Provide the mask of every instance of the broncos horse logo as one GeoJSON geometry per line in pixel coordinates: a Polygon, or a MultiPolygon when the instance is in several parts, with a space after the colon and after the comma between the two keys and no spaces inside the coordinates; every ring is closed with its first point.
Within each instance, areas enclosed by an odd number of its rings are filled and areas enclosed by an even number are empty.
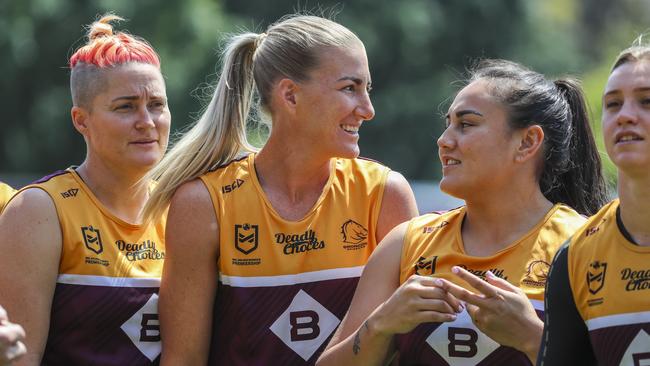
{"type": "Polygon", "coordinates": [[[368,230],[358,223],[352,220],[349,220],[342,224],[341,231],[343,238],[343,242],[351,244],[359,244],[367,240],[368,234],[368,230]]]}

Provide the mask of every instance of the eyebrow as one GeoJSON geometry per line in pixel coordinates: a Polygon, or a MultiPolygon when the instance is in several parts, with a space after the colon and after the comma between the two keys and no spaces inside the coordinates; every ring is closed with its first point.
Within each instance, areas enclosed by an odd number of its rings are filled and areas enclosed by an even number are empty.
{"type": "MultiPolygon", "coordinates": [[[[483,113],[482,115],[480,112],[472,110],[462,110],[455,113],[456,117],[459,118],[469,114],[478,116],[483,117],[483,113]]],[[[445,118],[447,121],[450,117],[450,113],[446,114],[445,118]]]]}
{"type": "MultiPolygon", "coordinates": [[[[359,85],[363,84],[363,80],[361,78],[350,76],[345,76],[341,78],[336,81],[343,81],[348,80],[352,81],[356,84],[359,85]]],[[[369,79],[368,81],[368,85],[371,85],[372,83],[373,82],[369,79]]]]}
{"type": "MultiPolygon", "coordinates": [[[[115,103],[115,102],[124,100],[131,101],[139,100],[140,96],[135,95],[131,95],[129,96],[121,96],[117,97],[112,100],[111,99],[111,103],[115,103]]],[[[161,99],[166,100],[167,98],[161,95],[150,95],[150,99],[161,99]]]]}
{"type": "MultiPolygon", "coordinates": [[[[633,92],[645,92],[650,91],[650,87],[641,87],[633,89],[633,92]]],[[[619,90],[621,89],[615,89],[607,92],[603,95],[604,97],[613,94],[622,92],[619,90]]]]}
{"type": "Polygon", "coordinates": [[[132,100],[137,100],[140,98],[137,96],[120,96],[115,98],[111,101],[112,103],[118,101],[123,100],[127,100],[131,101],[132,100]]]}

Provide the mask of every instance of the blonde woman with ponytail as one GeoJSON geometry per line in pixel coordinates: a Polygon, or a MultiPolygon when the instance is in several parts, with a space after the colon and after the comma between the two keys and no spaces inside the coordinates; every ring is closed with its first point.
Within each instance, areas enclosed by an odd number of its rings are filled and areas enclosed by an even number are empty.
{"type": "Polygon", "coordinates": [[[18,191],[10,200],[0,217],[0,252],[12,255],[0,255],[0,299],[14,321],[25,327],[27,353],[18,365],[158,365],[160,356],[160,335],[157,310],[158,289],[165,255],[164,238],[165,214],[154,221],[143,222],[142,211],[151,187],[151,181],[143,179],[153,166],[159,162],[167,147],[171,117],[158,55],[145,40],[122,32],[114,32],[111,22],[123,19],[108,13],[89,27],[87,44],[77,49],[69,60],[72,101],[71,115],[73,125],[86,141],[86,156],[82,164],[53,173],[18,191]]]}
{"type": "Polygon", "coordinates": [[[365,262],[379,241],[395,226],[417,214],[413,193],[403,177],[378,163],[358,158],[359,127],[375,115],[369,96],[371,82],[365,48],[356,35],[338,23],[318,17],[301,15],[284,18],[260,34],[245,33],[232,37],[224,52],[221,76],[209,106],[197,123],[176,145],[152,174],[160,181],[146,211],[153,218],[169,204],[167,252],[161,288],[160,317],[164,349],[161,362],[165,365],[313,364],[344,315],[365,262]],[[256,93],[262,110],[271,117],[272,129],[265,145],[258,152],[246,141],[246,125],[256,93]]]}

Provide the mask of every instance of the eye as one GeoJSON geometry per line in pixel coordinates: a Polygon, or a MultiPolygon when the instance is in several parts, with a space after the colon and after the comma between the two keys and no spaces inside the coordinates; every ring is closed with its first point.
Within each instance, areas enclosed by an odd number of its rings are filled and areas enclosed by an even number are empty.
{"type": "Polygon", "coordinates": [[[610,101],[605,101],[604,106],[605,104],[605,109],[610,109],[620,107],[621,103],[617,100],[608,100],[610,101]]]}
{"type": "Polygon", "coordinates": [[[461,128],[463,128],[463,129],[467,127],[473,126],[472,124],[464,121],[461,121],[460,124],[461,128]]]}
{"type": "Polygon", "coordinates": [[[165,107],[166,103],[163,101],[154,101],[149,104],[149,108],[156,109],[161,109],[165,107]]]}
{"type": "Polygon", "coordinates": [[[368,84],[366,88],[366,92],[369,93],[373,90],[373,89],[372,85],[368,84]]]}
{"type": "Polygon", "coordinates": [[[355,85],[353,84],[349,84],[351,85],[348,85],[342,88],[343,92],[344,91],[354,92],[355,90],[355,85]]]}
{"type": "Polygon", "coordinates": [[[130,103],[126,103],[124,104],[120,104],[116,106],[114,110],[119,111],[127,111],[133,108],[133,105],[130,103]]]}
{"type": "Polygon", "coordinates": [[[645,106],[650,106],[650,98],[642,98],[640,101],[641,104],[645,106]]]}

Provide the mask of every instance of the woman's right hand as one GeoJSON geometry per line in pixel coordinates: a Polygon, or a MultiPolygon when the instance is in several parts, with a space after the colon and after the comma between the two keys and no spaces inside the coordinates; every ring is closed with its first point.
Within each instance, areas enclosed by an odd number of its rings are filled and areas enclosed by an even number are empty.
{"type": "Polygon", "coordinates": [[[463,311],[464,307],[460,301],[450,293],[435,284],[436,278],[427,276],[413,275],[400,286],[389,299],[376,309],[374,313],[370,316],[369,323],[377,332],[387,335],[408,333],[421,323],[436,322],[450,322],[455,320],[458,313],[463,311]]]}

